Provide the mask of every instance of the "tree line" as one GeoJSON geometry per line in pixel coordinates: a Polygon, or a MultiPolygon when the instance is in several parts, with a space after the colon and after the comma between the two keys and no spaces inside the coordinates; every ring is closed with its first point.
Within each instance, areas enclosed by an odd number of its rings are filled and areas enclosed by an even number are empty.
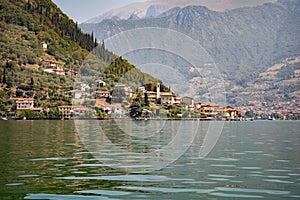
{"type": "Polygon", "coordinates": [[[98,45],[97,41],[92,34],[83,33],[76,23],[72,20],[69,19],[67,15],[63,14],[61,10],[50,0],[26,0],[28,1],[20,0],[9,0],[10,4],[4,4],[0,5],[0,20],[6,23],[10,24],[14,24],[22,26],[26,26],[30,31],[34,31],[36,34],[40,31],[45,29],[52,28],[62,37],[67,38],[75,42],[84,49],[90,51],[98,45]]]}

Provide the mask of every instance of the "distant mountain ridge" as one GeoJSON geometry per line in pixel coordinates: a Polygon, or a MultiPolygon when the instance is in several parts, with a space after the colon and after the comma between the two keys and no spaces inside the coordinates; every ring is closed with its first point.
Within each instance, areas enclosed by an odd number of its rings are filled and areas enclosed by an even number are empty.
{"type": "MultiPolygon", "coordinates": [[[[201,44],[213,58],[228,84],[228,91],[235,85],[247,88],[247,84],[258,78],[259,73],[264,72],[268,67],[280,62],[289,57],[299,56],[300,52],[300,39],[299,35],[300,29],[300,0],[279,0],[279,1],[254,7],[241,8],[220,12],[214,11],[202,6],[190,6],[178,9],[168,14],[161,14],[160,17],[134,20],[105,20],[97,24],[82,24],[81,27],[84,32],[94,32],[95,36],[100,40],[108,38],[123,31],[139,28],[148,27],[156,27],[172,29],[183,33],[193,38],[201,44]]],[[[296,91],[298,87],[294,88],[296,91]]]]}
{"type": "Polygon", "coordinates": [[[187,0],[183,1],[177,0],[154,0],[150,1],[142,2],[130,4],[123,7],[111,10],[105,13],[93,18],[88,20],[83,23],[99,23],[107,19],[131,19],[131,15],[137,16],[139,18],[150,18],[157,17],[171,9],[176,7],[181,8],[192,5],[199,6],[206,6],[212,10],[219,11],[223,11],[243,7],[252,6],[256,6],[262,4],[266,2],[273,2],[276,0],[253,0],[249,1],[229,0],[187,0]]]}
{"type": "Polygon", "coordinates": [[[300,22],[300,0],[296,1],[280,1],[276,3],[269,3],[253,8],[242,8],[224,12],[216,12],[202,6],[188,6],[172,14],[158,18],[153,18],[134,20],[106,20],[97,24],[81,24],[80,26],[84,32],[94,33],[98,40],[102,40],[112,36],[122,31],[138,28],[147,27],[155,27],[168,28],[176,30],[186,34],[199,42],[212,56],[223,71],[241,70],[254,72],[265,66],[273,64],[289,56],[299,55],[299,49],[300,39],[297,33],[299,33],[299,27],[296,22],[300,22]]]}

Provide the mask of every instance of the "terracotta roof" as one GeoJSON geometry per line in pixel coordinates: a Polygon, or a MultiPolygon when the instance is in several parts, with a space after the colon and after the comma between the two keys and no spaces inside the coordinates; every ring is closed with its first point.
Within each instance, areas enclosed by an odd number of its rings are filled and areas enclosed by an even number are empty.
{"type": "Polygon", "coordinates": [[[116,104],[115,104],[110,105],[114,108],[122,108],[122,104],[118,103],[116,104]]]}
{"type": "Polygon", "coordinates": [[[82,106],[75,106],[74,105],[73,110],[77,111],[75,110],[80,111],[89,111],[90,109],[86,107],[82,106]]]}
{"type": "Polygon", "coordinates": [[[108,94],[109,93],[110,95],[110,91],[99,91],[101,90],[95,92],[99,94],[100,93],[107,93],[108,94]]]}
{"type": "Polygon", "coordinates": [[[56,64],[61,64],[61,63],[54,61],[49,60],[45,60],[41,62],[53,63],[56,64]]]}
{"type": "Polygon", "coordinates": [[[65,73],[65,71],[63,70],[57,69],[55,69],[52,71],[65,73]]]}
{"type": "Polygon", "coordinates": [[[73,108],[73,106],[58,106],[58,108],[61,108],[59,109],[64,108],[73,108]]]}
{"type": "Polygon", "coordinates": [[[68,93],[84,93],[84,91],[78,90],[70,90],[72,91],[68,91],[68,93]]]}
{"type": "Polygon", "coordinates": [[[17,108],[17,110],[28,110],[37,111],[41,111],[44,109],[40,108],[17,108]]]}
{"type": "Polygon", "coordinates": [[[34,98],[10,98],[10,100],[17,101],[34,101],[34,98]]]}
{"type": "Polygon", "coordinates": [[[160,96],[172,96],[174,94],[171,92],[160,92],[160,96]]]}
{"type": "Polygon", "coordinates": [[[58,106],[59,109],[64,109],[65,108],[75,110],[79,110],[88,111],[89,109],[83,106],[58,106]]]}
{"type": "Polygon", "coordinates": [[[96,101],[96,105],[95,106],[99,108],[102,107],[111,107],[111,104],[110,104],[103,99],[97,99],[96,101]]]}

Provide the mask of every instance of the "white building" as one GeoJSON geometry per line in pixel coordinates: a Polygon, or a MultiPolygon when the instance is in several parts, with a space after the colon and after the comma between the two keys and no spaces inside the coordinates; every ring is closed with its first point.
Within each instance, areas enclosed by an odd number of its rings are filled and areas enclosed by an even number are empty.
{"type": "Polygon", "coordinates": [[[48,46],[47,43],[43,42],[42,43],[42,48],[45,50],[47,50],[48,46]]]}

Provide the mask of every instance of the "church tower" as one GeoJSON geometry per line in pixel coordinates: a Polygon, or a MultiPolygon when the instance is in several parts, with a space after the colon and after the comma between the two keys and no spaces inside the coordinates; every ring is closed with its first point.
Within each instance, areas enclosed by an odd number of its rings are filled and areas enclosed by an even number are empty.
{"type": "Polygon", "coordinates": [[[157,83],[156,94],[156,99],[159,99],[160,97],[160,83],[157,83]]]}

